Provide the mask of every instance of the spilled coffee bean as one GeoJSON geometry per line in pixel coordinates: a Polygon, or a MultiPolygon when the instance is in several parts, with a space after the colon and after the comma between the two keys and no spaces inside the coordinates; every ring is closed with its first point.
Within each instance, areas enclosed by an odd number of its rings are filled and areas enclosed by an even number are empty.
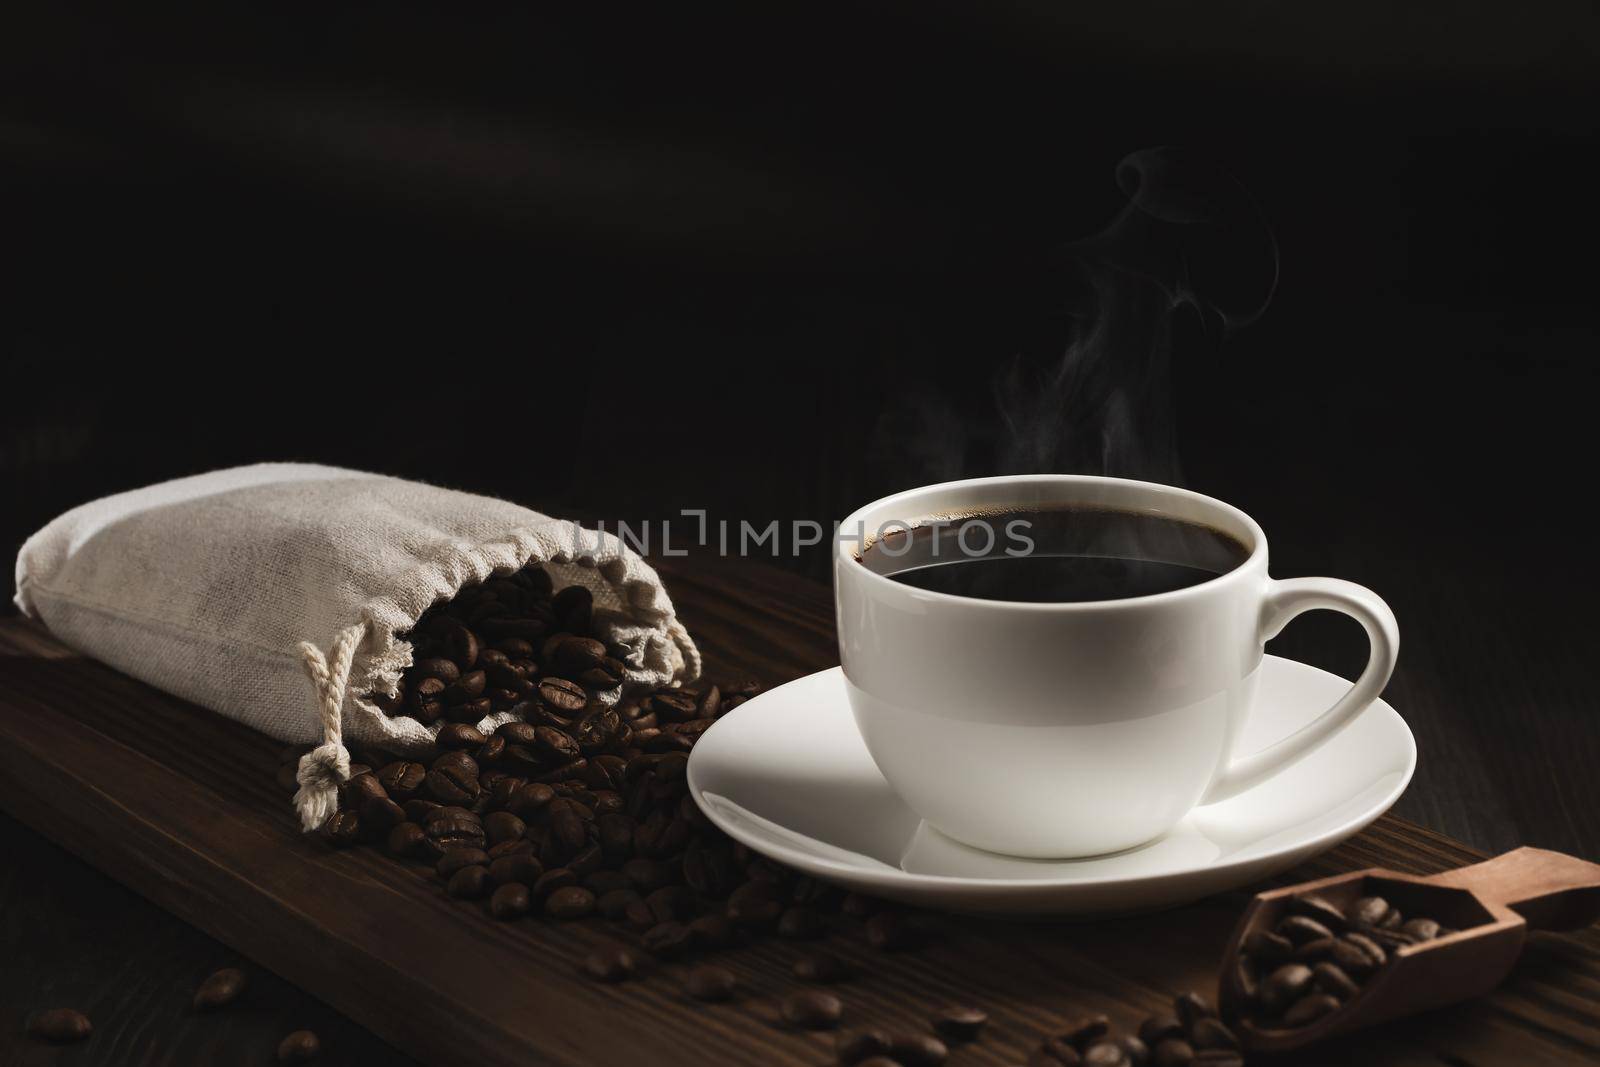
{"type": "Polygon", "coordinates": [[[1316,893],[1298,895],[1289,901],[1286,914],[1271,931],[1255,930],[1241,942],[1234,981],[1246,1000],[1240,1014],[1262,1029],[1295,1029],[1311,1025],[1337,1012],[1360,992],[1364,984],[1385,967],[1395,950],[1451,933],[1434,920],[1418,917],[1407,919],[1387,898],[1371,895],[1356,899],[1342,909],[1316,893]]]}
{"type": "Polygon", "coordinates": [[[243,993],[247,983],[247,978],[243,971],[235,968],[224,968],[211,975],[203,982],[194,995],[193,1006],[198,1011],[212,1011],[232,1003],[243,993]]]}
{"type": "Polygon", "coordinates": [[[583,962],[583,968],[588,975],[598,981],[613,983],[623,981],[635,975],[638,970],[638,959],[631,949],[621,945],[607,945],[591,950],[586,956],[583,962]]]}
{"type": "Polygon", "coordinates": [[[281,1063],[294,1064],[310,1062],[318,1057],[321,1051],[320,1040],[314,1032],[307,1030],[300,1030],[288,1034],[280,1043],[277,1050],[277,1058],[281,1063]]]}
{"type": "Polygon", "coordinates": [[[949,1005],[937,1011],[932,1020],[933,1028],[946,1038],[957,1041],[970,1041],[976,1038],[988,1020],[987,1013],[975,1007],[962,1005],[949,1005]]]}
{"type": "Polygon", "coordinates": [[[56,1043],[69,1043],[83,1040],[91,1034],[92,1026],[88,1016],[77,1010],[65,1008],[58,1008],[40,1011],[30,1019],[26,1028],[29,1036],[56,1043]]]}
{"type": "Polygon", "coordinates": [[[689,995],[698,1000],[709,1002],[723,1002],[732,999],[738,985],[737,979],[732,971],[720,966],[709,964],[705,964],[690,969],[685,980],[685,988],[689,995]]]}
{"type": "Polygon", "coordinates": [[[791,994],[783,1000],[781,1007],[783,1019],[791,1025],[801,1029],[817,1030],[835,1028],[843,1016],[843,1003],[836,995],[816,990],[807,990],[791,994]]]}
{"type": "Polygon", "coordinates": [[[792,974],[800,981],[823,984],[830,984],[845,980],[849,976],[850,968],[844,961],[834,954],[826,952],[814,952],[802,956],[796,960],[792,966],[792,974]]]}

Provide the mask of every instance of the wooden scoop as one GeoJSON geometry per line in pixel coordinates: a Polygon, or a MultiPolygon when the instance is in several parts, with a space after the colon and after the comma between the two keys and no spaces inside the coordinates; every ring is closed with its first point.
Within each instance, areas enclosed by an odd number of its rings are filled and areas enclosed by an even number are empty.
{"type": "Polygon", "coordinates": [[[1522,847],[1487,861],[1423,878],[1383,869],[1370,869],[1257,894],[1244,913],[1225,954],[1219,985],[1219,1004],[1249,1050],[1266,1053],[1296,1049],[1334,1035],[1482,995],[1497,985],[1513,968],[1531,929],[1571,930],[1600,919],[1600,866],[1561,853],[1522,847]],[[1238,960],[1241,942],[1254,930],[1272,930],[1287,913],[1291,898],[1312,893],[1343,911],[1359,897],[1382,896],[1408,917],[1428,917],[1455,931],[1435,939],[1390,950],[1388,959],[1340,1009],[1302,1028],[1271,1029],[1243,1018],[1247,1000],[1240,983],[1238,960]]]}

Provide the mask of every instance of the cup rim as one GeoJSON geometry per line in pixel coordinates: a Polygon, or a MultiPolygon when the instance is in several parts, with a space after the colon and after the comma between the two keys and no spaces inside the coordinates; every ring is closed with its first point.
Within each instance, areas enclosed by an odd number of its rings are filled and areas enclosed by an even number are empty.
{"type": "Polygon", "coordinates": [[[1121,485],[1198,503],[1226,514],[1249,531],[1252,542],[1249,555],[1232,569],[1182,589],[1131,597],[1085,601],[1013,601],[989,600],[906,586],[865,567],[843,536],[835,536],[835,567],[850,566],[869,584],[888,594],[912,595],[919,600],[1001,609],[1052,612],[1106,611],[1175,602],[1214,591],[1217,586],[1239,578],[1266,558],[1267,544],[1264,530],[1249,514],[1223,500],[1191,490],[1162,483],[1106,476],[1062,474],[1031,474],[990,476],[927,484],[879,498],[854,509],[840,524],[840,531],[849,529],[870,511],[935,492],[1006,484],[1025,485],[1121,485]]]}

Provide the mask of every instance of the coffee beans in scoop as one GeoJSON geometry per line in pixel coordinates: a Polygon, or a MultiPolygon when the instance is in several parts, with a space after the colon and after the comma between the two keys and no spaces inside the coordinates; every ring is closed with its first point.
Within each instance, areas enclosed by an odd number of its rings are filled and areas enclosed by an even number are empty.
{"type": "Polygon", "coordinates": [[[1269,931],[1255,930],[1241,943],[1233,980],[1246,1000],[1240,1014],[1259,1028],[1272,1030],[1297,1029],[1313,1024],[1342,1009],[1388,962],[1393,952],[1402,947],[1432,940],[1452,932],[1430,918],[1406,917],[1381,895],[1358,898],[1342,909],[1317,894],[1304,894],[1290,899],[1289,912],[1269,931]]]}

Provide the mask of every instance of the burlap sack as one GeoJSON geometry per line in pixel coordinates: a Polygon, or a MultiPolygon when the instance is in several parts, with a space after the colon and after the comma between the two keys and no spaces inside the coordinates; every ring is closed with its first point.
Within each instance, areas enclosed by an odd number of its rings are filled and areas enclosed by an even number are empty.
{"type": "MultiPolygon", "coordinates": [[[[402,753],[426,749],[435,731],[410,717],[388,717],[366,698],[373,692],[392,694],[412,657],[411,645],[399,638],[430,605],[494,574],[543,563],[558,589],[581,582],[593,592],[595,621],[607,639],[629,648],[627,685],[652,686],[696,678],[700,658],[653,569],[617,539],[506,502],[378,475],[303,464],[265,464],[206,473],[111,496],[72,509],[29,538],[18,557],[16,603],[67,644],[130,675],[283,740],[320,746],[301,761],[295,803],[307,830],[318,826],[337,808],[336,786],[349,775],[345,739],[402,753]]],[[[502,712],[483,721],[486,729],[511,716],[502,712]]]]}

